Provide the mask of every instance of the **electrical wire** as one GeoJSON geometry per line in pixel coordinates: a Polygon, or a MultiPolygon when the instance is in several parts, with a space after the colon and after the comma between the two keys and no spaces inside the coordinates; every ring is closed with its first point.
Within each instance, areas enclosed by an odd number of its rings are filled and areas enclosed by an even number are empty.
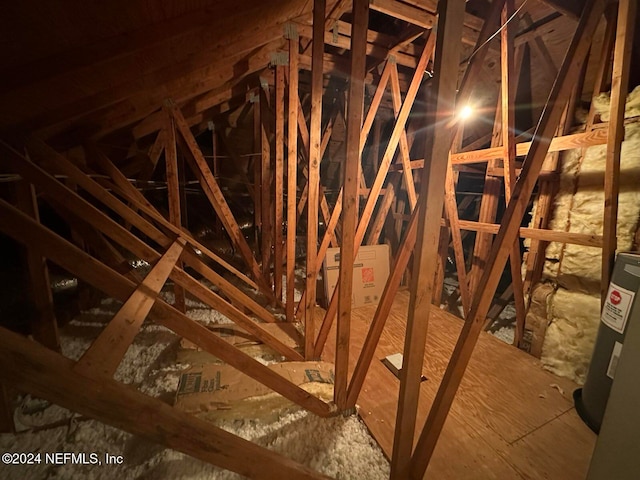
{"type": "Polygon", "coordinates": [[[488,39],[475,49],[467,59],[468,64],[478,51],[485,46],[499,34],[518,14],[526,4],[528,0],[524,0],[522,4],[516,10],[505,22],[505,23],[501,25],[499,29],[491,35],[488,39]]]}

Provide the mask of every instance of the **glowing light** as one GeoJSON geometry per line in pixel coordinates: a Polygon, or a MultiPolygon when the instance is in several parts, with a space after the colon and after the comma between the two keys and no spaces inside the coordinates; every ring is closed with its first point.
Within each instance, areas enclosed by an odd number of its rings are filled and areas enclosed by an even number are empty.
{"type": "Polygon", "coordinates": [[[464,121],[465,120],[471,117],[473,113],[473,108],[468,105],[463,107],[460,111],[458,115],[460,119],[464,121]]]}

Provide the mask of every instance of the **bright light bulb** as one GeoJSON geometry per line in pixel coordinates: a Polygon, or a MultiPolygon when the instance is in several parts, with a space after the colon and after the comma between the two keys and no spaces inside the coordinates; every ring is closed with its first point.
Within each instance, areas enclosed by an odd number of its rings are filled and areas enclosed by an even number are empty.
{"type": "Polygon", "coordinates": [[[461,120],[465,120],[469,118],[470,118],[473,113],[473,109],[468,105],[462,108],[459,113],[459,117],[461,120]]]}

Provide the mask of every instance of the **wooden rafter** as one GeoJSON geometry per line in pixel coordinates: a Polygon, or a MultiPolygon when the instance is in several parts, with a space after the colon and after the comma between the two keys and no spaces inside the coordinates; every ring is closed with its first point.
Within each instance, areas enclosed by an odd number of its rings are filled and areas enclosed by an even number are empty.
{"type": "Polygon", "coordinates": [[[271,207],[274,198],[272,193],[273,181],[273,177],[271,144],[270,140],[271,136],[270,128],[271,120],[271,112],[269,107],[270,95],[268,84],[264,84],[260,90],[259,102],[260,120],[260,192],[261,220],[262,224],[261,231],[261,240],[260,244],[261,250],[262,274],[269,288],[272,288],[271,273],[271,268],[274,216],[274,212],[271,207]]]}
{"type": "Polygon", "coordinates": [[[275,120],[275,157],[274,180],[274,291],[276,299],[282,301],[282,290],[283,284],[282,279],[283,269],[283,229],[284,201],[284,149],[285,145],[284,141],[285,133],[285,66],[276,66],[275,120]]]}
{"type": "MultiPolygon", "coordinates": [[[[11,154],[10,164],[14,170],[42,187],[44,192],[57,199],[66,199],[65,204],[70,211],[87,222],[142,259],[151,263],[160,258],[157,252],[71,190],[63,186],[40,168],[24,160],[12,150],[8,149],[11,154]]],[[[298,361],[301,355],[267,332],[263,330],[242,312],[228,303],[220,296],[204,286],[177,266],[171,274],[171,278],[206,304],[227,316],[286,357],[298,361]]],[[[168,247],[173,240],[161,232],[89,179],[62,157],[48,155],[47,159],[56,170],[66,172],[88,191],[102,202],[120,214],[161,246],[168,247]]],[[[193,252],[186,252],[186,257],[189,265],[219,287],[230,298],[251,309],[266,319],[274,320],[266,310],[220,277],[208,267],[202,264],[193,252]]],[[[30,144],[36,148],[38,144],[30,144]]]]}
{"type": "MultiPolygon", "coordinates": [[[[512,24],[507,23],[515,11],[515,0],[506,0],[503,9],[501,19],[503,25],[507,24],[505,28],[501,31],[501,102],[502,144],[504,151],[503,161],[504,175],[505,205],[510,202],[516,178],[515,115],[515,103],[518,80],[516,71],[519,73],[520,67],[516,68],[515,55],[513,47],[515,32],[512,24]]],[[[521,272],[522,260],[519,239],[516,237],[510,253],[509,260],[516,314],[516,326],[514,338],[514,345],[519,345],[524,334],[525,308],[522,273],[521,272]]]]}

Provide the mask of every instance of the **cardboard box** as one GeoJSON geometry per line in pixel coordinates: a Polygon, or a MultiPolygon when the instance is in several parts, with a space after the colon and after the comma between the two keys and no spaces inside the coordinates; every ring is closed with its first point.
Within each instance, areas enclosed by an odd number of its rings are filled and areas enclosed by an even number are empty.
{"type": "MultiPolygon", "coordinates": [[[[354,270],[352,290],[352,307],[358,307],[377,304],[383,292],[390,271],[389,262],[389,248],[387,244],[381,245],[364,245],[360,247],[355,262],[353,266],[354,270]]],[[[329,248],[323,263],[324,291],[326,298],[330,300],[338,280],[340,263],[340,248],[329,248]]]]}

